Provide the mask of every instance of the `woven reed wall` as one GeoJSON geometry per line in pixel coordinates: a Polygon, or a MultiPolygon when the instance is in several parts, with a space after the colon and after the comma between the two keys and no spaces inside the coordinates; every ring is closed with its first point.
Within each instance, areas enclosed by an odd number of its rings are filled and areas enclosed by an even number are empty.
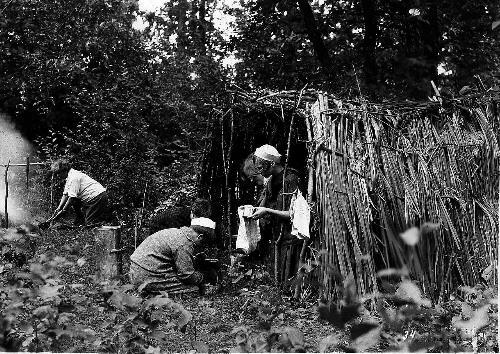
{"type": "MultiPolygon", "coordinates": [[[[331,298],[336,296],[343,279],[354,274],[360,295],[376,292],[376,269],[405,266],[409,269],[411,278],[419,281],[427,295],[436,301],[446,299],[451,291],[462,285],[474,285],[481,281],[481,273],[488,265],[497,265],[498,229],[498,137],[499,127],[498,102],[454,101],[445,106],[431,105],[405,111],[372,105],[341,102],[320,94],[317,102],[310,107],[310,117],[314,131],[315,198],[320,222],[316,247],[321,250],[322,260],[319,275],[324,297],[331,298]],[[413,226],[419,227],[428,221],[440,226],[425,233],[415,247],[406,246],[399,237],[400,233],[413,226]]],[[[495,284],[497,278],[495,273],[488,281],[495,284]]]]}

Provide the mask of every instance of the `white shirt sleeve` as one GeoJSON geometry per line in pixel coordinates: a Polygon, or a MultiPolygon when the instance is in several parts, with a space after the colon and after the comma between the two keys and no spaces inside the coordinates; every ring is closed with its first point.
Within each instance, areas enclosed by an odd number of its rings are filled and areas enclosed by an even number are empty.
{"type": "Polygon", "coordinates": [[[65,185],[63,194],[67,194],[70,197],[74,197],[74,198],[78,197],[80,189],[80,182],[77,174],[70,171],[68,174],[65,185]]]}

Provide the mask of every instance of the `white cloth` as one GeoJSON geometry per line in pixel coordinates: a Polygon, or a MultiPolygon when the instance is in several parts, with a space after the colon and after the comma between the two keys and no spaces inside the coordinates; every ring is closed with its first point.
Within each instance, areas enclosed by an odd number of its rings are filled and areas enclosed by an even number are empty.
{"type": "Polygon", "coordinates": [[[63,194],[69,195],[67,196],[81,199],[83,203],[89,202],[100,194],[107,190],[101,184],[93,179],[87,175],[79,171],[74,169],[70,169],[67,177],[65,185],[63,194]]]}
{"type": "Polygon", "coordinates": [[[256,249],[258,241],[260,241],[261,237],[259,224],[258,220],[251,219],[243,217],[243,212],[246,206],[239,206],[238,209],[239,222],[240,220],[236,242],[236,249],[241,249],[247,254],[251,253],[256,249]]]}
{"type": "Polygon", "coordinates": [[[254,156],[258,157],[264,160],[270,161],[278,163],[280,162],[281,155],[273,146],[266,144],[259,147],[255,150],[254,156]]]}
{"type": "Polygon", "coordinates": [[[301,190],[297,190],[294,194],[292,198],[290,210],[291,214],[292,225],[292,229],[291,234],[299,238],[299,239],[310,238],[310,233],[309,229],[310,221],[310,208],[307,202],[300,191],[301,190]]]}

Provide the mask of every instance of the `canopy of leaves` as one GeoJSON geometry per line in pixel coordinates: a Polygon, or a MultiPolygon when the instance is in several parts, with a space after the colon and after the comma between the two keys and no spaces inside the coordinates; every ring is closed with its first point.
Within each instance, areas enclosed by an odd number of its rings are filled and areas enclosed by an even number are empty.
{"type": "Polygon", "coordinates": [[[416,0],[408,1],[393,0],[389,1],[364,0],[354,1],[310,1],[310,9],[300,1],[284,0],[252,0],[232,12],[236,19],[238,31],[231,41],[231,47],[240,61],[237,65],[236,79],[240,85],[251,84],[257,86],[284,89],[299,88],[307,83],[348,96],[363,94],[373,98],[424,99],[431,94],[432,87],[430,81],[445,85],[454,92],[470,82],[476,74],[487,80],[496,81],[500,65],[495,47],[498,42],[498,31],[492,30],[492,23],[498,18],[499,6],[497,1],[487,0],[462,2],[458,7],[455,1],[416,0]]]}

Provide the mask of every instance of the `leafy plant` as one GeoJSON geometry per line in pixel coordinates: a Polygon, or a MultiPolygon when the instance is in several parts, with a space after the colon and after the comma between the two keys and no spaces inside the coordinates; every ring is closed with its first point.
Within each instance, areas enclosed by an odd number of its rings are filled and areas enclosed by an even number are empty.
{"type": "MultiPolygon", "coordinates": [[[[378,272],[381,283],[381,291],[358,298],[353,278],[346,280],[342,289],[343,297],[341,301],[321,302],[318,307],[318,316],[340,329],[346,328],[349,332],[351,341],[347,348],[340,343],[340,336],[334,333],[324,339],[320,345],[320,351],[326,351],[330,348],[337,348],[355,351],[365,351],[371,349],[393,351],[419,351],[423,350],[456,351],[476,351],[480,348],[491,350],[499,349],[493,338],[498,326],[496,319],[498,308],[497,294],[494,289],[481,283],[472,288],[467,286],[460,287],[448,303],[434,304],[426,297],[417,283],[409,279],[408,269],[404,267],[400,269],[385,269],[378,272]],[[372,307],[374,311],[370,315],[366,309],[372,307]]],[[[420,238],[420,229],[413,228],[401,234],[401,238],[410,245],[416,245],[420,238]]],[[[433,224],[429,227],[437,227],[433,224]]]]}
{"type": "MultiPolygon", "coordinates": [[[[105,285],[94,294],[79,292],[85,286],[80,283],[67,284],[60,276],[60,270],[67,271],[71,268],[77,269],[85,266],[87,260],[79,255],[79,249],[68,246],[69,255],[65,257],[43,254],[20,266],[25,270],[19,271],[16,264],[2,269],[2,276],[6,282],[0,290],[2,301],[0,316],[0,346],[2,350],[9,351],[27,350],[32,351],[82,351],[81,347],[88,349],[90,345],[97,350],[129,351],[134,348],[142,352],[156,350],[167,340],[167,336],[160,326],[178,329],[184,333],[193,316],[179,304],[169,298],[166,293],[147,299],[134,294],[130,284],[120,285],[116,282],[105,285]],[[108,319],[97,331],[75,321],[78,316],[86,313],[89,302],[106,314],[108,319]]],[[[11,231],[3,241],[15,244],[19,237],[12,236],[15,232],[11,231]]]]}
{"type": "Polygon", "coordinates": [[[133,288],[131,284],[120,285],[116,283],[104,287],[101,294],[108,311],[111,315],[110,319],[103,327],[111,330],[109,338],[102,339],[97,343],[103,349],[121,352],[135,348],[144,351],[158,350],[161,345],[168,341],[168,337],[164,330],[170,328],[175,328],[185,333],[187,325],[192,321],[192,315],[181,305],[170,299],[165,292],[148,299],[130,293],[133,288]],[[168,318],[174,318],[170,322],[168,318]],[[160,330],[160,324],[164,329],[160,330]]]}

